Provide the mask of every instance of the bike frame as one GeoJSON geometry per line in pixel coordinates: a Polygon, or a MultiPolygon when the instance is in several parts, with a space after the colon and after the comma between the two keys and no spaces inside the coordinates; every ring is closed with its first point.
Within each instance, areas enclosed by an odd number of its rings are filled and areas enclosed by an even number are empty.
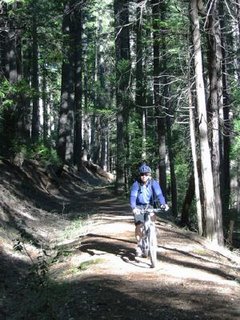
{"type": "Polygon", "coordinates": [[[144,216],[144,222],[142,228],[142,237],[141,242],[143,254],[146,257],[150,257],[151,262],[151,266],[153,269],[156,265],[157,259],[157,240],[155,222],[151,220],[151,214],[153,213],[160,212],[160,209],[146,208],[144,210],[143,208],[141,212],[144,216]]]}

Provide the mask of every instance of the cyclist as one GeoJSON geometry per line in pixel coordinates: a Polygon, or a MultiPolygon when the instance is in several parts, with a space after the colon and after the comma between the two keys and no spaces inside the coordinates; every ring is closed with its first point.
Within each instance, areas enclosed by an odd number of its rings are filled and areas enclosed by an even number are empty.
{"type": "MultiPolygon", "coordinates": [[[[139,178],[133,184],[131,188],[130,195],[130,204],[134,216],[135,224],[135,236],[137,241],[136,252],[136,256],[142,256],[142,251],[140,241],[141,243],[141,228],[144,221],[144,217],[141,213],[141,209],[145,208],[147,205],[149,209],[153,204],[154,198],[156,197],[160,204],[162,209],[166,211],[169,209],[162,192],[160,185],[157,180],[152,179],[151,174],[151,168],[147,164],[143,163],[139,168],[139,178]]],[[[153,212],[150,217],[154,221],[156,218],[153,212]]]]}

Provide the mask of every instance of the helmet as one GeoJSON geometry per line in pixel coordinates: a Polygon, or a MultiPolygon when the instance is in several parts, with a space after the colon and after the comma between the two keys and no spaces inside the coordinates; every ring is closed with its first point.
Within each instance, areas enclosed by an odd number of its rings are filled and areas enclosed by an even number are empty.
{"type": "Polygon", "coordinates": [[[145,164],[142,164],[139,168],[139,172],[140,174],[143,173],[151,173],[151,168],[145,164]]]}

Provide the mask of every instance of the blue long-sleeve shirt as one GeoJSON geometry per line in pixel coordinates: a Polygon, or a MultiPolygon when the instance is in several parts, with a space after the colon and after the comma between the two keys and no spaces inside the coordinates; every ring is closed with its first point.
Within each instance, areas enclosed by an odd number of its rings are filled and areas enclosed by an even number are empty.
{"type": "Polygon", "coordinates": [[[134,182],[131,188],[130,195],[130,205],[132,209],[139,205],[144,205],[151,204],[152,199],[153,197],[153,193],[155,194],[154,195],[158,200],[161,205],[165,205],[166,203],[165,199],[162,192],[161,188],[159,184],[156,180],[148,180],[148,182],[144,185],[137,181],[134,182]]]}

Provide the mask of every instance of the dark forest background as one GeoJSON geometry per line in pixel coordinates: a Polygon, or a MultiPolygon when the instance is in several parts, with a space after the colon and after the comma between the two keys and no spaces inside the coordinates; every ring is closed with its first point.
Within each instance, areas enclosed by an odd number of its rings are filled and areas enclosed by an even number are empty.
{"type": "Polygon", "coordinates": [[[159,181],[171,207],[173,216],[179,220],[181,224],[197,231],[215,243],[232,245],[233,238],[239,233],[240,191],[239,185],[240,163],[240,108],[240,62],[239,58],[240,28],[240,0],[211,1],[193,0],[188,1],[166,0],[104,0],[100,1],[74,0],[32,0],[12,1],[0,1],[0,135],[1,143],[0,156],[18,164],[27,159],[32,159],[52,168],[59,176],[64,166],[73,167],[77,170],[88,163],[114,174],[116,178],[115,189],[118,194],[128,193],[129,188],[134,179],[139,162],[146,160],[153,169],[155,176],[159,181]]]}

